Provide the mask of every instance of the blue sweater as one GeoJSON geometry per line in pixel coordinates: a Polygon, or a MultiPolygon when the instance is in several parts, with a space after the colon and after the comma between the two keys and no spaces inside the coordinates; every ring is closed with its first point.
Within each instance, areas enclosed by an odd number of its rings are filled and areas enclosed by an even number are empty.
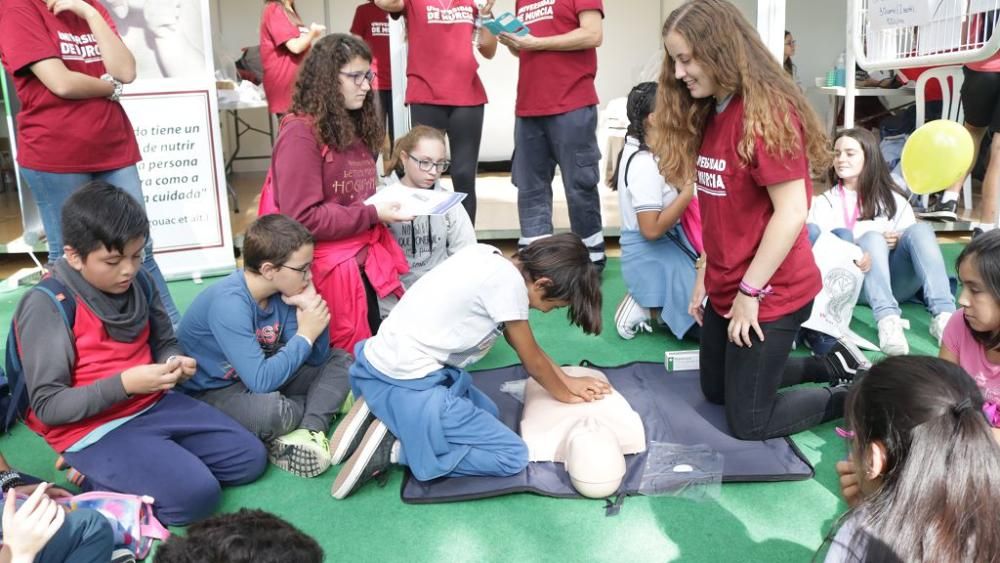
{"type": "Polygon", "coordinates": [[[316,367],[326,362],[330,353],[328,329],[324,330],[311,348],[305,338],[295,338],[297,327],[296,308],[283,302],[279,293],[269,296],[267,308],[262,309],[250,294],[242,270],[237,270],[221,281],[201,292],[188,309],[181,323],[177,336],[186,353],[197,361],[197,373],[181,386],[184,391],[194,392],[225,387],[239,380],[254,393],[269,393],[282,388],[305,362],[316,367]]]}

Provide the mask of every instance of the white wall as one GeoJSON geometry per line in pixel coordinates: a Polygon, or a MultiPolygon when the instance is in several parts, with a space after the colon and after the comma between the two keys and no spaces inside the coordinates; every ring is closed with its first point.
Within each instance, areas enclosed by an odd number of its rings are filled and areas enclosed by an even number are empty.
{"type": "Polygon", "coordinates": [[[828,97],[816,88],[815,77],[825,77],[828,70],[832,68],[839,54],[846,48],[846,3],[821,0],[788,0],[786,10],[786,29],[791,32],[797,43],[797,51],[793,59],[798,68],[798,74],[810,101],[821,117],[825,116],[830,106],[828,97]]]}

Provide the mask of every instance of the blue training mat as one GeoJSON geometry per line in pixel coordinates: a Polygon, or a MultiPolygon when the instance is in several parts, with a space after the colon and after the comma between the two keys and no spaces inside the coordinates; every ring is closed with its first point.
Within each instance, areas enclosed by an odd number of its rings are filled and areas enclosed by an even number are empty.
{"type": "MultiPolygon", "coordinates": [[[[813,468],[789,438],[779,438],[763,441],[743,441],[730,437],[723,407],[708,403],[701,392],[697,371],[667,372],[661,363],[638,362],[612,368],[585,364],[604,372],[612,385],[626,398],[643,420],[647,442],[669,442],[687,445],[705,444],[723,455],[723,482],[748,482],[804,480],[813,477],[813,468]]],[[[407,472],[401,491],[402,501],[409,503],[434,503],[487,498],[515,492],[530,492],[552,497],[581,498],[572,486],[563,464],[550,462],[532,462],[522,473],[509,477],[453,477],[421,482],[407,472]]],[[[526,378],[527,374],[520,365],[471,373],[475,384],[499,406],[501,421],[515,431],[519,430],[522,404],[499,389],[503,382],[526,378]]],[[[627,472],[620,492],[637,494],[647,454],[626,455],[627,472]]]]}

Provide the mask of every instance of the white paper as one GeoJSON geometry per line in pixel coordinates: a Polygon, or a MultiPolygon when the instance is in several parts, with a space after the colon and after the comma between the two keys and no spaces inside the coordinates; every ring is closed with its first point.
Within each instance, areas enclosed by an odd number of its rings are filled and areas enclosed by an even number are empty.
{"type": "Polygon", "coordinates": [[[930,12],[927,0],[869,0],[868,8],[871,25],[873,29],[880,29],[902,27],[911,27],[924,25],[930,21],[930,12]]]}
{"type": "Polygon", "coordinates": [[[839,338],[851,335],[849,327],[855,305],[861,292],[864,275],[854,262],[863,258],[863,251],[858,246],[843,240],[828,232],[822,232],[813,246],[813,253],[822,276],[823,287],[814,300],[811,317],[801,326],[839,338]]]}
{"type": "Polygon", "coordinates": [[[399,183],[395,183],[381,189],[363,203],[371,205],[384,202],[393,202],[401,204],[400,213],[406,215],[418,216],[425,215],[443,215],[451,208],[460,203],[465,198],[467,194],[429,189],[410,188],[399,183]]]}

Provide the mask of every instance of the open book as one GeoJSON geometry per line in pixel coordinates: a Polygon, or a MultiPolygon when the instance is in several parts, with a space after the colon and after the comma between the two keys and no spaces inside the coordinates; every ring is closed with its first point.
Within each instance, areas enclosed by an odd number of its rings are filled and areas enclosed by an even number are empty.
{"type": "Polygon", "coordinates": [[[365,204],[373,205],[384,202],[396,202],[401,205],[400,213],[413,216],[428,215],[443,215],[450,209],[464,200],[467,194],[441,190],[410,188],[399,183],[395,183],[384,187],[378,191],[372,196],[365,200],[365,204]]]}

